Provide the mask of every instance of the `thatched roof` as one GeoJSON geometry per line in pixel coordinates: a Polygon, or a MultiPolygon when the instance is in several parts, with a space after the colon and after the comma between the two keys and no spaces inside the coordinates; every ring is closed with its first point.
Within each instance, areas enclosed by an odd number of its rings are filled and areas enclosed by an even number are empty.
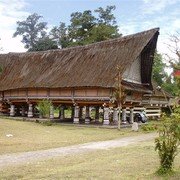
{"type": "Polygon", "coordinates": [[[156,44],[159,28],[150,30],[116,39],[96,43],[89,45],[70,48],[59,50],[52,50],[40,52],[15,53],[1,54],[0,57],[0,65],[3,66],[3,71],[0,77],[0,91],[19,88],[30,88],[37,87],[41,88],[48,87],[46,88],[73,87],[104,87],[106,88],[115,86],[115,78],[118,73],[117,66],[121,67],[120,73],[122,75],[126,68],[131,65],[136,58],[141,55],[142,59],[141,67],[143,76],[142,79],[142,83],[151,84],[150,79],[151,78],[152,60],[156,44]],[[143,56],[141,53],[145,52],[143,56]]]}

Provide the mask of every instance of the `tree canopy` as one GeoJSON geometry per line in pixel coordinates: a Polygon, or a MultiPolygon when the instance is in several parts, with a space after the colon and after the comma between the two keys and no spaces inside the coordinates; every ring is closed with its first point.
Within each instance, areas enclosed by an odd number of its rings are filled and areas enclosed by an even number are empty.
{"type": "Polygon", "coordinates": [[[163,57],[162,56],[160,53],[156,52],[154,57],[153,72],[153,81],[154,79],[156,83],[160,86],[162,86],[165,81],[167,80],[168,76],[167,72],[165,71],[166,65],[163,61],[163,57]]]}
{"type": "Polygon", "coordinates": [[[170,36],[170,42],[172,43],[168,44],[168,47],[172,54],[171,56],[167,54],[166,53],[166,57],[167,57],[170,64],[170,66],[173,70],[173,74],[172,72],[171,76],[173,83],[173,91],[175,95],[180,97],[180,32],[176,32],[176,33],[170,36]]]}
{"type": "Polygon", "coordinates": [[[37,41],[36,44],[35,43],[31,49],[30,47],[28,51],[43,51],[53,49],[58,49],[57,43],[51,39],[47,36],[47,37],[42,38],[37,41]]]}
{"type": "Polygon", "coordinates": [[[42,17],[35,13],[28,16],[26,20],[17,22],[17,27],[16,31],[13,36],[14,37],[18,36],[18,35],[22,36],[22,43],[24,43],[26,48],[30,51],[39,51],[51,49],[62,48],[67,48],[65,47],[84,45],[109,39],[114,38],[121,36],[119,32],[118,27],[116,24],[116,19],[113,13],[116,7],[114,6],[108,6],[105,8],[100,7],[94,11],[86,10],[82,12],[73,12],[70,16],[70,22],[67,26],[64,22],[60,22],[59,26],[55,26],[51,29],[49,33],[47,33],[47,22],[40,21],[42,17]]]}
{"type": "Polygon", "coordinates": [[[54,38],[54,39],[58,39],[59,46],[63,47],[62,48],[71,46],[84,45],[109,39],[115,38],[121,36],[121,35],[118,31],[118,27],[116,24],[116,19],[112,11],[115,10],[115,6],[107,6],[105,10],[101,7],[95,10],[94,11],[95,15],[93,15],[93,11],[87,10],[83,12],[75,12],[71,14],[70,25],[66,26],[64,23],[60,23],[60,27],[54,27],[51,32],[51,33],[54,38]]]}
{"type": "Polygon", "coordinates": [[[68,47],[69,43],[69,36],[67,32],[67,28],[65,23],[61,22],[60,21],[60,25],[58,26],[53,27],[50,32],[50,37],[54,38],[52,39],[56,41],[58,45],[62,48],[68,47]]]}
{"type": "Polygon", "coordinates": [[[178,96],[180,96],[180,33],[177,32],[176,34],[170,36],[170,44],[166,44],[169,49],[171,53],[171,55],[167,54],[165,54],[165,56],[160,55],[162,54],[156,53],[155,55],[153,69],[153,79],[157,82],[159,86],[162,86],[165,90],[173,95],[178,96]],[[167,67],[172,69],[172,73],[170,74],[167,73],[165,69],[167,67]],[[166,65],[164,62],[165,60],[169,62],[170,65],[166,65]]]}
{"type": "Polygon", "coordinates": [[[46,22],[39,22],[42,17],[35,13],[33,14],[28,16],[26,20],[22,21],[18,21],[17,23],[17,27],[16,31],[13,36],[14,37],[19,36],[17,35],[22,35],[22,41],[25,45],[25,48],[29,49],[33,48],[40,39],[44,38],[46,34],[47,24],[46,22]]]}

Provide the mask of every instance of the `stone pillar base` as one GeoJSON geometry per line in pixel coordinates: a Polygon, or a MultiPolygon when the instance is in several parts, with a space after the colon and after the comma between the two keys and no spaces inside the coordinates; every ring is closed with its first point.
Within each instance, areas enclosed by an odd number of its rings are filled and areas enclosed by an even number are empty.
{"type": "Polygon", "coordinates": [[[120,123],[124,124],[127,124],[126,117],[126,108],[123,108],[122,111],[122,122],[120,123]]]}
{"type": "Polygon", "coordinates": [[[52,105],[50,108],[50,119],[54,119],[54,107],[52,105]]]}
{"type": "Polygon", "coordinates": [[[113,113],[113,121],[115,125],[118,125],[118,109],[116,108],[114,108],[113,113]]]}
{"type": "Polygon", "coordinates": [[[16,115],[11,113],[10,112],[10,116],[13,117],[16,115]]]}
{"type": "Polygon", "coordinates": [[[85,118],[85,124],[90,124],[90,118],[85,118]]]}
{"type": "Polygon", "coordinates": [[[126,121],[122,121],[121,124],[127,124],[127,122],[126,121]]]}
{"type": "Polygon", "coordinates": [[[138,131],[138,123],[137,122],[133,122],[132,127],[132,131],[138,131]]]}
{"type": "Polygon", "coordinates": [[[108,107],[104,107],[104,118],[103,125],[109,125],[110,124],[109,117],[109,108],[108,107]]]}
{"type": "Polygon", "coordinates": [[[113,121],[114,126],[115,125],[118,125],[118,121],[113,121]]]}
{"type": "Polygon", "coordinates": [[[132,108],[130,108],[130,123],[133,124],[134,120],[134,113],[133,115],[134,109],[132,108]]]}
{"type": "Polygon", "coordinates": [[[104,120],[103,123],[103,125],[109,125],[110,124],[109,120],[104,120]]]}
{"type": "Polygon", "coordinates": [[[33,117],[33,113],[28,113],[28,118],[32,118],[33,117]]]}
{"type": "Polygon", "coordinates": [[[11,105],[10,110],[10,116],[13,117],[15,116],[15,106],[13,105],[11,105]]]}
{"type": "Polygon", "coordinates": [[[79,124],[79,118],[75,117],[74,118],[73,123],[75,124],[79,124]]]}
{"type": "Polygon", "coordinates": [[[28,118],[32,118],[33,116],[33,108],[32,104],[29,104],[28,112],[28,116],[27,114],[28,118]]]}
{"type": "Polygon", "coordinates": [[[75,111],[74,114],[75,112],[73,122],[75,124],[79,124],[79,106],[75,106],[75,110],[74,108],[75,111]]]}
{"type": "Polygon", "coordinates": [[[54,119],[54,114],[50,114],[50,119],[54,119]]]}

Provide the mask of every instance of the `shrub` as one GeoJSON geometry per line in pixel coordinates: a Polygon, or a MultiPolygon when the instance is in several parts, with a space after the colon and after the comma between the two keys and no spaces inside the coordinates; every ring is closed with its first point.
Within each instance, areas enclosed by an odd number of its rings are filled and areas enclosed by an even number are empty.
{"type": "Polygon", "coordinates": [[[52,105],[51,101],[44,99],[38,103],[37,108],[42,116],[43,117],[49,118],[50,114],[50,108],[52,105]]]}
{"type": "Polygon", "coordinates": [[[155,150],[157,150],[159,155],[160,161],[160,166],[157,172],[159,174],[168,174],[172,172],[173,168],[174,159],[178,153],[178,148],[180,144],[180,113],[179,108],[177,108],[173,111],[175,112],[169,117],[166,116],[162,117],[164,121],[161,128],[158,131],[160,136],[155,139],[155,150]]]}
{"type": "Polygon", "coordinates": [[[141,128],[142,130],[147,132],[152,131],[154,131],[158,129],[158,125],[156,124],[145,124],[141,126],[141,128]]]}
{"type": "Polygon", "coordinates": [[[53,124],[53,122],[51,121],[46,121],[41,123],[44,125],[47,126],[52,126],[53,124]]]}

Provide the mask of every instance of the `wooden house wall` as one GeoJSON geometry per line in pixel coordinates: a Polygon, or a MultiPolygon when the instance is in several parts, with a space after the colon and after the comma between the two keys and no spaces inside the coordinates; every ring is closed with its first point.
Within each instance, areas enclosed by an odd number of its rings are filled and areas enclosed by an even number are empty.
{"type": "Polygon", "coordinates": [[[150,105],[168,105],[169,104],[170,106],[171,102],[171,98],[166,97],[168,98],[166,99],[165,97],[159,96],[144,96],[142,102],[142,104],[147,105],[147,104],[150,105]]]}
{"type": "Polygon", "coordinates": [[[143,94],[141,93],[136,92],[132,92],[131,95],[128,95],[126,96],[126,100],[124,101],[129,102],[141,102],[142,100],[143,94]]]}
{"type": "Polygon", "coordinates": [[[19,89],[4,91],[4,99],[19,98],[44,98],[48,97],[57,98],[68,98],[66,97],[73,98],[80,97],[84,98],[89,97],[97,98],[98,99],[100,97],[110,97],[111,93],[111,91],[110,89],[96,88],[75,89],[41,89],[36,88],[32,89],[19,89]]]}

